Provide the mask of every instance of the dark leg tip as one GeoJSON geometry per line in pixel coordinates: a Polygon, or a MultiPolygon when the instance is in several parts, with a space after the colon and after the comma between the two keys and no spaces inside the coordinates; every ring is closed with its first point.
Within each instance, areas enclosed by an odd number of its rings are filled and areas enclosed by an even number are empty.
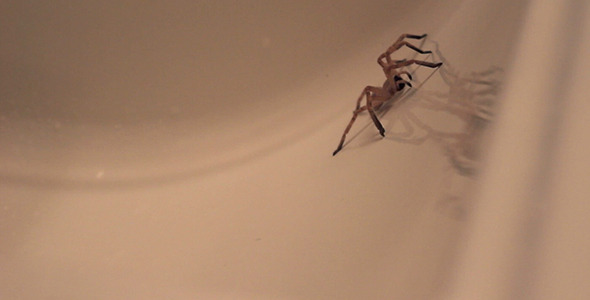
{"type": "Polygon", "coordinates": [[[332,155],[335,156],[342,148],[340,145],[333,153],[332,155]]]}
{"type": "Polygon", "coordinates": [[[435,66],[435,67],[439,67],[444,63],[441,62],[439,64],[438,62],[435,66]]]}

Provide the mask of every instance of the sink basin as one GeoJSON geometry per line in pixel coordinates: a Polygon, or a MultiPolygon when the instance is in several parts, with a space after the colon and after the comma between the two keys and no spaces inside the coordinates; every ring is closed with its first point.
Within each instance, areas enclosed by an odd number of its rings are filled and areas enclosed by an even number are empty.
{"type": "Polygon", "coordinates": [[[348,1],[296,2],[219,0],[151,2],[9,3],[0,22],[0,56],[2,60],[0,114],[0,267],[0,289],[5,299],[395,299],[433,299],[451,291],[460,291],[465,261],[477,222],[471,214],[486,177],[488,146],[498,139],[490,129],[501,114],[505,88],[517,64],[530,9],[526,1],[348,1]],[[432,54],[420,54],[405,46],[394,53],[395,59],[412,59],[444,63],[439,69],[411,64],[412,85],[395,94],[378,115],[387,132],[382,138],[366,113],[359,115],[340,154],[331,156],[364,86],[380,86],[386,78],[376,60],[402,33],[428,34],[427,38],[408,41],[432,54]]]}

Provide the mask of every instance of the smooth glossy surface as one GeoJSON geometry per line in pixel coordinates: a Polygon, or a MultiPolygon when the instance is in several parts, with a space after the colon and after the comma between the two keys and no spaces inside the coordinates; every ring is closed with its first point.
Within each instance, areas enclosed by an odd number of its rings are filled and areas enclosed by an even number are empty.
{"type": "MultiPolygon", "coordinates": [[[[486,284],[511,272],[512,260],[486,254],[511,251],[501,232],[519,232],[519,224],[507,223],[501,210],[488,210],[486,204],[476,206],[474,217],[468,218],[475,199],[494,204],[499,188],[497,174],[507,174],[492,168],[481,184],[472,173],[491,163],[480,158],[501,156],[497,145],[511,144],[503,135],[529,136],[512,124],[490,138],[484,133],[504,114],[502,100],[521,101],[504,90],[507,78],[533,88],[543,70],[523,70],[523,50],[532,32],[527,1],[449,1],[334,1],[285,3],[252,1],[101,2],[34,4],[7,2],[0,23],[0,53],[2,60],[0,114],[0,289],[2,298],[37,299],[433,299],[447,293],[467,299],[486,290],[486,284]],[[381,84],[384,78],[375,58],[404,32],[430,35],[419,47],[438,51],[433,55],[417,56],[430,61],[444,61],[442,69],[412,68],[415,84],[380,114],[387,135],[382,140],[366,115],[359,118],[350,134],[350,140],[336,157],[331,156],[363,86],[381,84]],[[499,266],[492,274],[469,268],[483,261],[499,266]],[[496,224],[505,230],[481,240],[491,229],[484,224],[496,224]]],[[[554,292],[565,286],[547,274],[564,266],[553,262],[557,254],[554,229],[566,224],[566,213],[553,217],[539,257],[548,258],[536,277],[554,292]]],[[[581,157],[568,138],[562,156],[581,157]]],[[[397,54],[404,58],[415,54],[406,49],[397,54]]],[[[528,180],[515,171],[511,180],[528,180]]],[[[558,190],[572,191],[563,181],[558,190]]],[[[508,91],[522,91],[513,82],[508,91]]],[[[510,166],[523,167],[517,159],[510,166]]],[[[586,76],[581,68],[575,77],[586,76]]]]}

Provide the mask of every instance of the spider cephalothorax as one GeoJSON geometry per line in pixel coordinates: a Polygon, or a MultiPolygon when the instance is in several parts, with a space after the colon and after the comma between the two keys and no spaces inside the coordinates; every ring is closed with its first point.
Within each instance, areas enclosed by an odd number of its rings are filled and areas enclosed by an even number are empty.
{"type": "Polygon", "coordinates": [[[375,114],[375,110],[377,110],[397,92],[403,90],[406,85],[412,87],[411,83],[408,80],[412,80],[411,73],[401,68],[414,64],[420,65],[432,68],[436,68],[442,65],[443,62],[435,63],[412,59],[392,60],[391,54],[404,46],[414,50],[422,54],[428,54],[433,52],[422,50],[404,40],[405,38],[420,39],[426,37],[426,34],[420,35],[402,34],[387,50],[378,57],[377,62],[381,66],[386,78],[385,82],[383,83],[382,87],[366,86],[357,100],[355,109],[353,115],[342,136],[339,145],[333,153],[334,156],[342,149],[347,134],[350,130],[359,113],[367,110],[373,122],[383,137],[385,133],[385,130],[375,114]],[[366,98],[366,104],[361,106],[362,99],[366,98]],[[402,75],[408,76],[406,81],[402,75]]]}

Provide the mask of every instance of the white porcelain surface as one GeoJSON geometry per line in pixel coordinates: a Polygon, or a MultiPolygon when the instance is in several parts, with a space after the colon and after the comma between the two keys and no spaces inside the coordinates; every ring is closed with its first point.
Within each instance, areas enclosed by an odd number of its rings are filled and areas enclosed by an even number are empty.
{"type": "MultiPolygon", "coordinates": [[[[480,224],[496,224],[507,232],[520,232],[520,224],[502,223],[505,215],[479,203],[493,203],[502,187],[495,175],[508,173],[490,167],[511,143],[502,136],[515,133],[519,125],[504,125],[518,109],[504,102],[518,102],[516,83],[531,87],[552,76],[535,63],[525,70],[520,64],[536,51],[522,52],[541,38],[531,37],[534,9],[547,4],[540,2],[471,0],[435,1],[224,1],[104,1],[32,3],[4,2],[0,22],[0,90],[0,296],[9,299],[430,299],[450,295],[465,299],[484,290],[499,298],[515,295],[486,290],[485,281],[505,287],[503,281],[487,280],[510,273],[514,260],[484,254],[511,251],[500,230],[488,240],[478,240],[496,228],[480,224]],[[384,78],[375,59],[402,33],[430,34],[416,45],[437,52],[415,58],[445,62],[441,70],[411,67],[415,84],[379,115],[388,132],[382,139],[366,115],[359,117],[342,152],[331,157],[361,90],[367,85],[380,85],[384,78]],[[471,113],[451,109],[474,100],[493,103],[490,127],[504,128],[489,136],[470,121],[471,113]],[[499,263],[493,273],[471,268],[483,259],[499,263]],[[483,177],[468,175],[469,168],[482,164],[483,177]]],[[[551,262],[556,254],[550,229],[540,256],[551,262]]],[[[552,42],[537,54],[549,61],[562,54],[552,42]]],[[[563,267],[548,262],[539,274],[563,267]]],[[[401,58],[417,55],[406,48],[396,54],[401,58]]],[[[528,176],[515,172],[510,180],[527,180],[528,176]]],[[[521,100],[533,109],[529,93],[521,100]]],[[[541,274],[538,282],[557,282],[541,274]]],[[[565,286],[544,284],[556,292],[565,286]]],[[[547,224],[558,224],[567,224],[557,217],[547,224]]],[[[522,145],[525,158],[532,145],[522,145]]],[[[519,160],[508,163],[519,170],[519,160]]],[[[584,69],[571,73],[585,77],[584,69]]],[[[577,84],[572,93],[583,93],[577,84]]],[[[531,269],[515,267],[520,273],[531,269]]]]}

